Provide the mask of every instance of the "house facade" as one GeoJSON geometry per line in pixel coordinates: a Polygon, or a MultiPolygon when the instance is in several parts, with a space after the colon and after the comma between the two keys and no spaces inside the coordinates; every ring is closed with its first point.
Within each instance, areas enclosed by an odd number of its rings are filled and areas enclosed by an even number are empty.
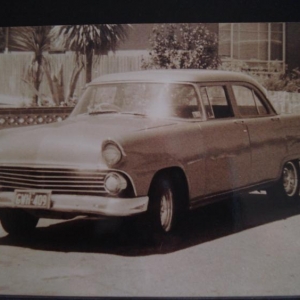
{"type": "MultiPolygon", "coordinates": [[[[219,44],[219,54],[223,62],[235,64],[242,64],[244,68],[248,68],[259,73],[283,72],[287,69],[291,71],[296,68],[300,68],[300,57],[299,53],[300,45],[300,22],[278,23],[205,23],[209,30],[218,34],[219,44]]],[[[150,45],[149,40],[154,24],[131,24],[132,28],[129,32],[128,38],[124,43],[120,44],[118,54],[131,56],[137,54],[147,55],[150,45]]],[[[5,44],[10,40],[5,35],[10,31],[6,28],[0,28],[0,52],[11,51],[16,51],[9,46],[5,44]]]]}
{"type": "MultiPolygon", "coordinates": [[[[223,64],[229,64],[234,71],[233,65],[256,73],[268,74],[289,71],[300,67],[300,22],[280,23],[205,23],[207,28],[218,35],[218,52],[223,64]]],[[[133,24],[128,33],[128,39],[120,45],[116,53],[110,53],[99,58],[95,58],[92,77],[95,78],[104,74],[141,70],[143,58],[147,59],[151,45],[149,41],[154,24],[133,24]]],[[[18,103],[27,103],[34,93],[27,82],[23,80],[26,67],[31,60],[33,53],[16,51],[10,44],[6,34],[11,29],[7,28],[0,28],[0,95],[3,103],[4,96],[8,97],[6,102],[11,104],[13,99],[18,99],[18,103]]],[[[53,66],[53,74],[57,74],[60,67],[63,71],[63,80],[66,92],[74,70],[74,53],[63,49],[53,49],[57,51],[49,52],[53,66]]],[[[85,85],[85,74],[81,71],[77,84],[75,93],[79,98],[85,85]]],[[[50,95],[49,85],[44,75],[40,88],[40,95],[50,95]]]]}
{"type": "MultiPolygon", "coordinates": [[[[205,23],[208,29],[218,34],[219,44],[219,54],[223,62],[230,64],[239,64],[258,73],[266,73],[283,72],[287,69],[291,71],[296,68],[300,68],[300,57],[299,53],[300,45],[300,23],[293,22],[291,23],[280,23],[205,23]]],[[[129,37],[127,41],[121,45],[118,52],[119,54],[134,55],[133,50],[138,51],[146,55],[150,46],[149,39],[154,24],[132,24],[132,29],[129,33],[129,37]]]]}

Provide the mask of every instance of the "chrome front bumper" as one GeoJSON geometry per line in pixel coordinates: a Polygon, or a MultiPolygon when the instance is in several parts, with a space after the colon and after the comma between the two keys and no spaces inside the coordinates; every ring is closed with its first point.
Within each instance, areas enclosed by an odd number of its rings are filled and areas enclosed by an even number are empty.
{"type": "MultiPolygon", "coordinates": [[[[119,198],[95,196],[69,195],[53,194],[51,197],[51,207],[46,210],[57,212],[79,213],[77,215],[94,214],[101,216],[114,216],[118,217],[135,215],[146,211],[148,206],[148,196],[131,198],[119,198]]],[[[0,208],[19,208],[14,203],[15,192],[0,192],[0,208]]],[[[35,209],[35,207],[28,207],[28,209],[35,209]]]]}

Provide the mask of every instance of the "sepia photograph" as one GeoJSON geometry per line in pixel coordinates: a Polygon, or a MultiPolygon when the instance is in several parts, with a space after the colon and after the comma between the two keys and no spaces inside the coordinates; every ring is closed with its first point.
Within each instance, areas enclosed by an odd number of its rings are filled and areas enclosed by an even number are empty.
{"type": "Polygon", "coordinates": [[[63,22],[9,22],[0,27],[0,296],[95,297],[231,297],[291,296],[300,295],[300,215],[300,20],[259,20],[220,18],[165,21],[158,19],[151,22],[141,16],[138,22],[120,18],[117,22],[106,21],[105,17],[93,21],[63,22]]]}

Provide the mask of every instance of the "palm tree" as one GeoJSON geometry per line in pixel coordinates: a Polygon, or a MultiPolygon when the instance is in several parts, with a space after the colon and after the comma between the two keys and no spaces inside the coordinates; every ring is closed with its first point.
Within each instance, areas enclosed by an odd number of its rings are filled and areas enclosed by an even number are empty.
{"type": "Polygon", "coordinates": [[[93,56],[96,55],[107,54],[108,51],[115,51],[118,45],[118,43],[125,40],[127,36],[127,30],[130,25],[118,24],[94,24],[92,25],[73,25],[55,26],[52,30],[51,34],[54,39],[59,41],[60,45],[68,49],[76,52],[77,58],[80,54],[85,55],[86,83],[90,82],[92,78],[92,70],[93,56]]]}
{"type": "Polygon", "coordinates": [[[38,100],[38,93],[42,78],[43,73],[42,70],[42,66],[44,58],[44,52],[49,50],[50,44],[50,36],[49,38],[50,26],[32,26],[30,27],[17,27],[11,28],[10,33],[10,49],[16,50],[27,51],[33,52],[33,56],[27,68],[27,74],[30,80],[33,84],[34,88],[36,92],[33,98],[33,104],[37,106],[38,100]]]}

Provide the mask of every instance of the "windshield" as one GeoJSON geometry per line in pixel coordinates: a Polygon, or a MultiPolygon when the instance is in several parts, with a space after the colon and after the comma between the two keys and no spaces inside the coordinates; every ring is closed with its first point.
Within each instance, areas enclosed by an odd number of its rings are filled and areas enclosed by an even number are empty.
{"type": "Polygon", "coordinates": [[[160,117],[173,117],[189,119],[198,118],[202,118],[202,113],[194,86],[190,84],[177,84],[155,83],[115,83],[111,84],[104,84],[89,86],[70,116],[76,116],[82,114],[94,114],[117,113],[151,116],[160,117]]]}

